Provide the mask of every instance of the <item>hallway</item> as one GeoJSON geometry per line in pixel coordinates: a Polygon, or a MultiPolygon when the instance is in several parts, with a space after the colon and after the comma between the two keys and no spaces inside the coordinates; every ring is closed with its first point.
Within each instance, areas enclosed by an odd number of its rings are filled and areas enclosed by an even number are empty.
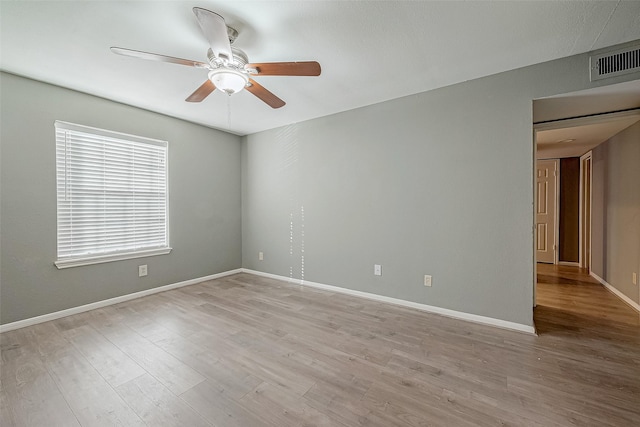
{"type": "Polygon", "coordinates": [[[534,319],[538,334],[542,334],[566,331],[576,332],[581,334],[594,333],[630,334],[638,337],[640,333],[640,314],[613,294],[588,274],[585,270],[575,267],[538,263],[537,268],[537,283],[536,298],[537,306],[534,311],[534,319]]]}

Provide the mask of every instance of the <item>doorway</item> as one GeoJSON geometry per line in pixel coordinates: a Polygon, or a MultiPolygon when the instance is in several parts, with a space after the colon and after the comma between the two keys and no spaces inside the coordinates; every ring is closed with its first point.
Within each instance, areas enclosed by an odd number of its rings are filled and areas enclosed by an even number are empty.
{"type": "MultiPolygon", "coordinates": [[[[533,267],[534,275],[533,294],[534,320],[538,333],[544,328],[538,321],[544,317],[545,310],[556,314],[563,319],[571,319],[567,327],[573,327],[578,316],[592,321],[597,318],[600,325],[603,319],[609,319],[628,311],[613,287],[604,287],[598,274],[603,268],[604,239],[602,223],[609,224],[607,213],[603,212],[602,179],[602,159],[601,151],[591,152],[594,148],[636,123],[640,118],[640,80],[622,83],[533,100],[534,161],[532,175],[534,219],[533,224],[532,243],[534,247],[533,267]],[[540,201],[537,162],[543,159],[560,159],[560,202],[558,208],[559,227],[557,264],[545,263],[549,260],[539,256],[538,248],[544,246],[539,237],[538,205],[540,201]],[[598,311],[609,306],[610,301],[622,302],[623,306],[611,303],[612,311],[604,313],[598,311]],[[576,312],[576,304],[581,305],[580,313],[576,312]]],[[[638,282],[638,275],[629,273],[623,279],[634,283],[638,282]]],[[[634,312],[625,314],[632,320],[634,312]]],[[[637,312],[634,320],[638,321],[637,312]]]]}

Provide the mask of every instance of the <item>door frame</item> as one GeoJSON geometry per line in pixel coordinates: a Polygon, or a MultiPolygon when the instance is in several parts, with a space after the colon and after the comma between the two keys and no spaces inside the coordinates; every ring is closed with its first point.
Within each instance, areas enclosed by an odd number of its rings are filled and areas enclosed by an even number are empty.
{"type": "Polygon", "coordinates": [[[561,170],[560,166],[562,161],[558,158],[559,159],[554,159],[556,163],[555,175],[554,179],[555,191],[555,195],[554,224],[554,265],[558,265],[559,261],[559,227],[560,211],[561,207],[560,202],[560,186],[561,170]]]}
{"type": "Polygon", "coordinates": [[[592,220],[592,184],[593,180],[592,173],[593,167],[592,150],[580,157],[580,172],[579,203],[580,208],[579,217],[579,264],[580,268],[587,268],[590,275],[592,260],[591,254],[592,250],[592,220]]]}
{"type": "MultiPolygon", "coordinates": [[[[532,237],[531,241],[533,258],[533,275],[532,279],[533,287],[533,299],[532,303],[533,308],[537,308],[537,232],[536,225],[537,203],[537,164],[538,160],[545,160],[537,158],[537,136],[540,126],[534,123],[532,130],[533,149],[532,164],[532,171],[531,175],[532,179],[531,185],[533,190],[532,194],[533,198],[532,209],[532,237]]],[[[556,177],[555,183],[556,187],[556,215],[559,207],[559,191],[558,185],[559,181],[559,177],[556,177]]],[[[558,161],[557,175],[559,175],[559,159],[558,161]]],[[[554,262],[557,264],[556,258],[554,253],[554,262]]],[[[558,226],[558,231],[556,236],[559,235],[559,223],[558,226]]],[[[557,223],[557,218],[553,220],[557,223]]]]}
{"type": "MultiPolygon", "coordinates": [[[[531,209],[532,207],[532,225],[531,223],[532,236],[531,240],[533,259],[533,305],[534,310],[537,306],[537,248],[536,235],[537,189],[537,170],[536,166],[537,160],[537,131],[535,123],[532,130],[533,142],[532,174],[531,172],[532,181],[531,185],[533,190],[532,195],[533,199],[531,209]]],[[[535,329],[535,323],[532,315],[532,320],[535,329]]]]}

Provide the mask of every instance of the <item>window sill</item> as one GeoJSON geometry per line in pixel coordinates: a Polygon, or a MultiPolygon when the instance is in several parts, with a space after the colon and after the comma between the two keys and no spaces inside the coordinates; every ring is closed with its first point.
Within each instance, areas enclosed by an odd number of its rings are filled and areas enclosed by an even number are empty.
{"type": "Polygon", "coordinates": [[[168,254],[173,249],[169,247],[167,248],[163,248],[131,253],[122,253],[107,255],[82,258],[76,258],[64,260],[58,260],[53,263],[58,269],[62,269],[81,266],[124,260],[168,254]]]}

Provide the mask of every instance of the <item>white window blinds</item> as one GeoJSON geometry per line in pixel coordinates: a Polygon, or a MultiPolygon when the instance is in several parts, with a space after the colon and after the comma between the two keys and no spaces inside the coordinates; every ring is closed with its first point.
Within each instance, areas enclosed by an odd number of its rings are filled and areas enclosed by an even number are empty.
{"type": "Polygon", "coordinates": [[[168,231],[167,154],[167,142],[150,139],[56,121],[57,217],[57,262],[58,268],[137,257],[169,252],[168,231]]]}

